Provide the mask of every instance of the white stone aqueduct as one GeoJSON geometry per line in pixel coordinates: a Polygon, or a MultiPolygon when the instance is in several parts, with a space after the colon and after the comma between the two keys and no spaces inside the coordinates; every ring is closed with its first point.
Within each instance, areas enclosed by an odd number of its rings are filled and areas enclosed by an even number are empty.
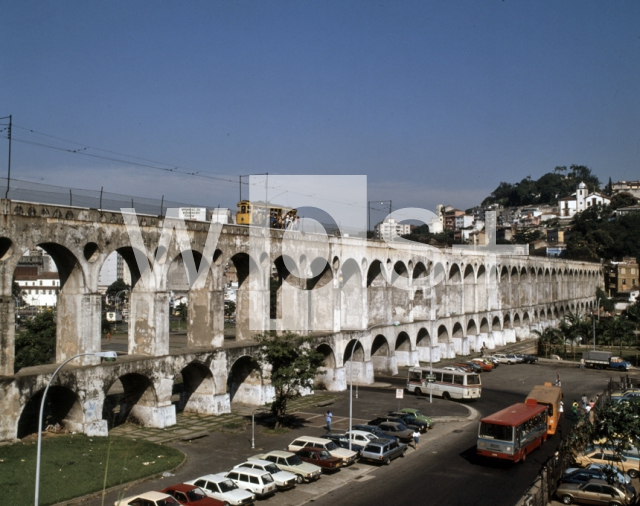
{"type": "Polygon", "coordinates": [[[497,255],[481,250],[443,250],[419,244],[388,245],[384,242],[306,234],[224,225],[211,258],[203,258],[209,223],[185,222],[195,265],[209,262],[211,266],[203,280],[188,291],[187,347],[177,350],[169,350],[169,273],[182,268],[183,253],[174,237],[167,249],[159,245],[164,217],[144,215],[136,216],[146,252],[133,250],[121,213],[4,200],[0,201],[0,273],[2,281],[0,303],[0,440],[15,439],[33,426],[33,408],[57,364],[22,369],[14,375],[14,300],[11,289],[14,270],[22,254],[39,246],[52,256],[59,272],[61,285],[57,308],[56,364],[78,353],[89,353],[101,350],[101,297],[98,291],[98,277],[105,259],[115,250],[123,256],[133,274],[127,354],[114,363],[99,363],[95,357],[82,357],[62,371],[50,392],[49,414],[69,428],[94,435],[105,434],[112,421],[106,420],[109,388],[119,379],[124,393],[118,398],[120,422],[129,417],[149,426],[164,427],[176,423],[176,402],[172,403],[173,379],[181,373],[185,387],[178,408],[211,415],[230,411],[232,400],[261,405],[273,398],[267,372],[252,360],[252,336],[264,329],[296,329],[314,336],[317,349],[325,355],[325,364],[317,380],[330,390],[346,389],[351,351],[354,346],[353,376],[360,383],[372,383],[375,372],[396,373],[397,367],[461,355],[530,337],[530,331],[552,325],[570,311],[583,312],[593,307],[596,287],[603,285],[601,265],[538,257],[497,255]],[[235,266],[239,280],[236,340],[224,340],[223,271],[229,261],[235,266]],[[276,315],[271,314],[269,280],[274,270],[278,272],[276,315]],[[144,254],[152,268],[138,268],[136,254],[144,254]]]}

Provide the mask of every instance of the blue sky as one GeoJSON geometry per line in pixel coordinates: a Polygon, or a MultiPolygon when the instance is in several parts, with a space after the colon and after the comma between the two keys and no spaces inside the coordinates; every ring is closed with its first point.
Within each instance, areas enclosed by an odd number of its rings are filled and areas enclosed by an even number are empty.
{"type": "MultiPolygon", "coordinates": [[[[366,174],[370,199],[392,199],[394,208],[414,206],[433,210],[438,202],[467,208],[477,204],[502,181],[515,182],[529,175],[536,178],[558,165],[585,164],[604,181],[640,178],[640,2],[540,1],[389,1],[335,1],[79,2],[4,2],[0,10],[0,116],[14,115],[12,176],[25,180],[145,196],[235,207],[238,183],[131,166],[119,152],[204,174],[226,174],[234,182],[239,174],[366,174]],[[110,151],[113,161],[71,153],[25,143],[19,139],[76,149],[86,145],[110,151]],[[79,143],[74,145],[31,133],[28,129],[79,143]]],[[[0,174],[6,173],[6,140],[0,140],[0,174]]]]}

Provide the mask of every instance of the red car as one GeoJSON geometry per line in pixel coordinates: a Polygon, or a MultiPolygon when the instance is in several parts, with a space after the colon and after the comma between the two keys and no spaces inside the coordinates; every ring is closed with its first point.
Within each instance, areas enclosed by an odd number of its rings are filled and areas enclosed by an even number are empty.
{"type": "Polygon", "coordinates": [[[175,499],[182,505],[190,505],[194,504],[198,506],[229,506],[228,503],[207,496],[201,488],[193,485],[183,484],[178,484],[165,488],[162,492],[171,496],[175,499]]]}
{"type": "Polygon", "coordinates": [[[321,467],[324,472],[337,472],[342,465],[342,459],[337,457],[333,457],[328,451],[323,448],[313,447],[305,447],[296,453],[301,460],[321,467]]]}

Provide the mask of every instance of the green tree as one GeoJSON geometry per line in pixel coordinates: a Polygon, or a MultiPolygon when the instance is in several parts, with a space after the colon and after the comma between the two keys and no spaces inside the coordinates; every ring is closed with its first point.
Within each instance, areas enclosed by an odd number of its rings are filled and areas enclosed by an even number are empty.
{"type": "Polygon", "coordinates": [[[622,346],[633,342],[635,337],[634,332],[634,325],[625,316],[615,316],[607,320],[604,326],[603,336],[606,342],[612,347],[616,345],[620,346],[620,354],[622,346]]]}
{"type": "Polygon", "coordinates": [[[15,341],[15,358],[14,367],[16,372],[22,368],[50,363],[54,355],[56,342],[56,325],[55,314],[51,311],[44,311],[25,321],[23,325],[23,330],[17,334],[15,341]]]}
{"type": "Polygon", "coordinates": [[[624,207],[629,207],[637,204],[639,200],[630,193],[626,192],[622,192],[612,196],[610,206],[613,210],[624,207]]]}
{"type": "MultiPolygon", "coordinates": [[[[615,304],[613,300],[607,296],[607,295],[599,286],[596,290],[596,299],[599,300],[600,313],[605,312],[613,312],[615,308],[615,304]]],[[[596,306],[595,310],[598,315],[598,309],[596,306]]]]}
{"type": "Polygon", "coordinates": [[[565,348],[565,355],[566,353],[566,344],[571,343],[573,347],[580,337],[582,342],[586,342],[592,331],[590,320],[577,313],[569,312],[562,320],[559,325],[559,329],[563,337],[565,348]]]}
{"type": "Polygon", "coordinates": [[[130,285],[126,284],[121,278],[119,278],[109,286],[106,291],[106,295],[111,298],[115,297],[118,292],[125,290],[130,290],[131,289],[130,285]]]}
{"type": "Polygon", "coordinates": [[[230,317],[234,315],[236,312],[236,303],[232,301],[225,301],[224,308],[224,314],[226,317],[230,317]]]}
{"type": "Polygon", "coordinates": [[[323,355],[313,348],[310,338],[290,333],[280,334],[270,333],[256,337],[259,344],[257,356],[258,361],[264,366],[270,366],[271,370],[270,375],[271,383],[275,391],[275,399],[272,404],[271,409],[276,419],[276,428],[285,422],[288,402],[300,396],[304,390],[312,388],[314,379],[324,359],[323,355]]]}
{"type": "Polygon", "coordinates": [[[543,355],[548,358],[550,353],[556,352],[556,346],[563,344],[563,336],[559,329],[552,327],[547,327],[542,330],[543,331],[535,330],[532,332],[538,337],[538,353],[543,355]]]}
{"type": "Polygon", "coordinates": [[[182,302],[175,309],[175,311],[181,319],[185,319],[187,318],[188,308],[186,303],[182,302]]]}

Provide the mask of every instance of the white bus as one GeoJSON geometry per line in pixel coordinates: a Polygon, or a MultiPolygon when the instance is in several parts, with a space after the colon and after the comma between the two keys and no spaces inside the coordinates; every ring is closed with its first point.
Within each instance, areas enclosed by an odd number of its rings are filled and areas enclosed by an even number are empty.
{"type": "Polygon", "coordinates": [[[475,399],[480,398],[482,389],[480,376],[476,373],[461,372],[442,369],[433,369],[433,375],[436,379],[431,384],[427,381],[430,374],[429,367],[413,367],[408,370],[408,377],[406,389],[408,392],[412,392],[416,395],[427,395],[431,388],[433,395],[440,396],[446,399],[475,399]]]}

